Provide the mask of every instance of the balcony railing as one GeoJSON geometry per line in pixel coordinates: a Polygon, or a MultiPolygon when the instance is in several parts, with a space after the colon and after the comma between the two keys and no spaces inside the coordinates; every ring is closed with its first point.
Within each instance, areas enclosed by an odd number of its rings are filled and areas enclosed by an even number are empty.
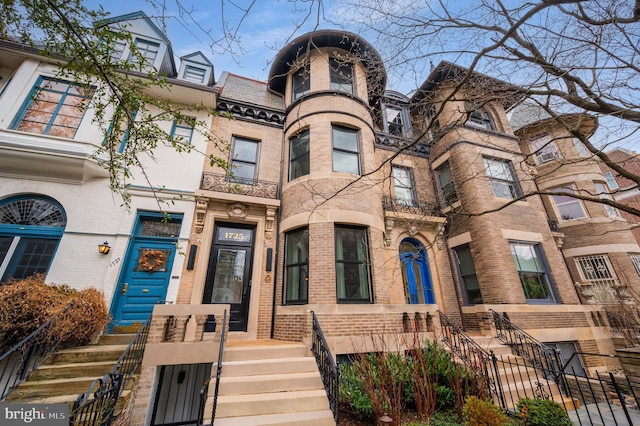
{"type": "Polygon", "coordinates": [[[263,198],[276,199],[278,195],[278,184],[275,182],[264,181],[230,176],[225,174],[218,174],[204,171],[201,183],[200,189],[218,192],[243,195],[263,198]]]}
{"type": "Polygon", "coordinates": [[[443,216],[439,205],[432,203],[423,201],[402,199],[384,196],[383,199],[383,209],[386,211],[392,211],[416,214],[427,216],[443,216]]]}

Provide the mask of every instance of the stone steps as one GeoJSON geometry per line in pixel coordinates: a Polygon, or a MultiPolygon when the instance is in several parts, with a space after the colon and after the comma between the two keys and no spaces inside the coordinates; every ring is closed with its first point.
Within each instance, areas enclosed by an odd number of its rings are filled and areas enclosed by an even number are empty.
{"type": "MultiPolygon", "coordinates": [[[[265,342],[258,341],[239,344],[232,342],[226,347],[224,353],[215,422],[215,426],[266,425],[311,425],[316,426],[335,425],[326,394],[314,359],[306,346],[296,343],[271,341],[265,342]]],[[[214,382],[209,387],[209,396],[204,412],[210,414],[213,401],[214,382]]]]}

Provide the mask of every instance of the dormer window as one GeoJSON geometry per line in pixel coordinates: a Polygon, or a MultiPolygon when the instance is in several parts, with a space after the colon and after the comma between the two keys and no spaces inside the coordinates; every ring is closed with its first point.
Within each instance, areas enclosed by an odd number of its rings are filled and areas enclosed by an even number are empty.
{"type": "Polygon", "coordinates": [[[310,91],[310,73],[309,64],[307,64],[300,68],[293,74],[292,79],[292,101],[296,100],[303,96],[307,95],[310,91]]]}
{"type": "Polygon", "coordinates": [[[205,69],[189,65],[186,65],[184,70],[183,77],[184,80],[196,83],[203,83],[205,78],[206,73],[205,69]]]}
{"type": "Polygon", "coordinates": [[[333,90],[345,92],[350,94],[354,94],[355,90],[354,91],[353,64],[334,58],[329,58],[330,74],[330,89],[333,90]]]}
{"type": "Polygon", "coordinates": [[[398,136],[408,136],[408,122],[409,122],[406,109],[402,107],[394,105],[390,106],[384,105],[384,121],[385,131],[390,134],[398,136]]]}
{"type": "Polygon", "coordinates": [[[134,42],[134,45],[137,50],[138,55],[134,55],[133,52],[130,54],[129,61],[136,63],[142,59],[145,63],[141,66],[141,70],[147,71],[153,67],[156,58],[160,47],[159,43],[149,41],[144,39],[136,38],[134,42]]]}

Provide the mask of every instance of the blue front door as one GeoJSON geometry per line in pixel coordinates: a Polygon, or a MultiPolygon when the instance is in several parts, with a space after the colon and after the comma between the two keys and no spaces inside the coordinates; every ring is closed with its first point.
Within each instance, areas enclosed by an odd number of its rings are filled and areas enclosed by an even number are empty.
{"type": "Polygon", "coordinates": [[[171,221],[164,221],[162,216],[149,214],[140,216],[132,239],[128,248],[124,264],[116,290],[112,307],[113,324],[117,326],[126,326],[144,322],[150,315],[154,306],[165,299],[171,275],[171,271],[174,259],[181,221],[181,217],[172,217],[171,221]]]}
{"type": "Polygon", "coordinates": [[[410,304],[433,304],[435,300],[428,266],[428,261],[425,249],[417,240],[411,239],[406,239],[401,243],[400,250],[400,257],[405,289],[406,301],[410,304]]]}

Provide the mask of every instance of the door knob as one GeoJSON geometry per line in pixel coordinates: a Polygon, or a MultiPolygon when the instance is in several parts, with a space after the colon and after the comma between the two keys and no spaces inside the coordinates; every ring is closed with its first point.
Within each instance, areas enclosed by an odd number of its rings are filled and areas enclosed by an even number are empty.
{"type": "Polygon", "coordinates": [[[140,291],[143,293],[147,293],[150,291],[148,289],[144,289],[140,291]]]}
{"type": "Polygon", "coordinates": [[[128,283],[124,283],[124,284],[121,291],[123,293],[121,294],[126,294],[128,289],[128,283]]]}

